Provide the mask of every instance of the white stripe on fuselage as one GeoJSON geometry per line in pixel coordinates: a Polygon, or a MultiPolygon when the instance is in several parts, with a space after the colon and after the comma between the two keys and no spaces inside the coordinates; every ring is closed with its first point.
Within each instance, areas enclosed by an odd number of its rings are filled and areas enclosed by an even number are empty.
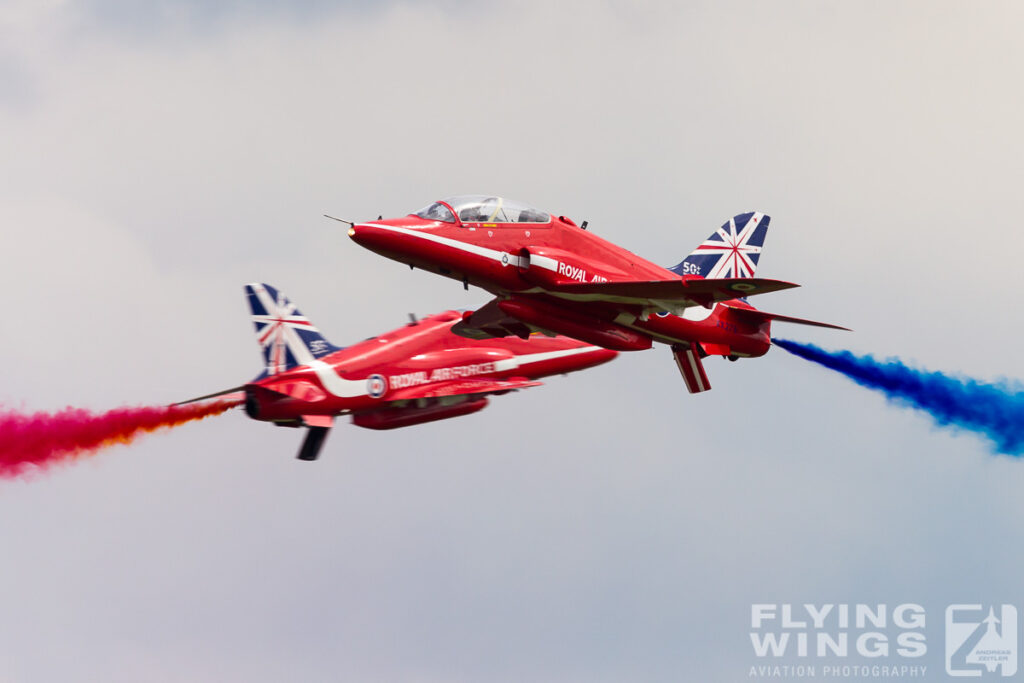
{"type": "Polygon", "coordinates": [[[325,389],[335,396],[341,398],[350,398],[368,395],[367,379],[357,380],[344,379],[335,369],[325,362],[316,360],[308,364],[318,377],[325,389]]]}
{"type": "Polygon", "coordinates": [[[484,247],[445,237],[420,230],[404,228],[395,226],[367,223],[365,225],[415,237],[447,246],[494,260],[505,265],[521,266],[526,265],[519,256],[513,254],[484,247]]]}
{"type": "Polygon", "coordinates": [[[602,347],[592,346],[584,346],[560,350],[515,356],[509,359],[505,359],[495,362],[495,371],[500,372],[515,369],[523,366],[548,360],[597,351],[602,347]]]}
{"type": "Polygon", "coordinates": [[[541,255],[531,254],[529,258],[529,264],[531,268],[536,266],[542,268],[547,269],[558,274],[559,261],[550,257],[541,255]]]}
{"type": "MultiPolygon", "coordinates": [[[[335,396],[341,398],[350,398],[368,395],[366,379],[356,380],[349,380],[342,377],[337,371],[324,361],[313,361],[307,365],[314,371],[326,390],[335,396]]],[[[601,347],[591,346],[585,346],[530,354],[518,355],[511,358],[494,361],[494,373],[506,372],[528,365],[558,358],[599,351],[601,347]]]]}
{"type": "Polygon", "coordinates": [[[521,257],[511,253],[492,249],[423,231],[422,229],[412,229],[366,222],[365,225],[420,238],[494,260],[503,264],[519,267],[539,267],[558,273],[559,260],[539,255],[531,255],[527,257],[521,257]]]}

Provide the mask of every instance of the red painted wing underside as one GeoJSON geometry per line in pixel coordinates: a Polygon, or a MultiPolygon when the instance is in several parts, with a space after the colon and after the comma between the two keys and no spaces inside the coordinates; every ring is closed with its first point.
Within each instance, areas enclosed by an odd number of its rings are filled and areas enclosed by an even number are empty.
{"type": "Polygon", "coordinates": [[[727,279],[667,280],[616,282],[596,282],[560,285],[551,292],[555,296],[567,296],[578,300],[644,304],[650,301],[675,302],[687,305],[724,301],[797,287],[798,285],[782,281],[758,278],[731,278],[727,279]]]}

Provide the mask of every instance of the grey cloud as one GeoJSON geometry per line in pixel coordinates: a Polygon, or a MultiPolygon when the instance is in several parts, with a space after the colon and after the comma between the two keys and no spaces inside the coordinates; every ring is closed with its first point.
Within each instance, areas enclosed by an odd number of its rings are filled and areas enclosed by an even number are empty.
{"type": "Polygon", "coordinates": [[[200,0],[160,0],[156,2],[137,3],[126,0],[83,0],[72,4],[71,10],[82,27],[127,37],[154,38],[191,36],[196,37],[211,37],[233,27],[272,23],[306,26],[340,17],[362,20],[379,18],[390,10],[408,5],[429,6],[441,11],[473,14],[482,6],[478,3],[467,3],[462,0],[436,0],[426,3],[409,3],[402,0],[305,0],[282,3],[268,0],[216,2],[204,2],[200,0]]]}
{"type": "MultiPolygon", "coordinates": [[[[402,213],[453,192],[494,190],[591,223],[594,231],[662,263],[675,263],[729,215],[756,207],[774,216],[759,273],[805,285],[756,303],[768,310],[850,324],[853,335],[789,328],[786,335],[832,347],[901,355],[923,365],[981,376],[1023,376],[1015,260],[1023,241],[1014,224],[1019,175],[1021,97],[999,85],[1019,81],[1015,7],[940,5],[935,13],[814,3],[638,5],[626,22],[623,7],[534,3],[452,18],[428,6],[398,5],[364,25],[317,4],[300,20],[249,22],[212,9],[209,23],[233,28],[195,41],[108,40],[101,30],[32,56],[29,83],[37,102],[28,113],[2,112],[0,284],[8,294],[8,315],[0,317],[5,362],[3,404],[36,408],[166,402],[235,385],[257,373],[258,357],[241,294],[242,283],[260,279],[280,286],[338,344],[398,326],[408,313],[482,304],[486,295],[379,258],[354,246],[321,212],[351,218],[402,213]]],[[[496,400],[480,415],[385,434],[340,425],[313,467],[292,460],[297,435],[232,414],[114,449],[32,481],[1,483],[0,657],[11,680],[680,680],[735,680],[748,674],[750,602],[920,601],[929,607],[929,667],[942,670],[941,609],[955,599],[1013,601],[1021,567],[1021,462],[992,456],[970,435],[952,436],[840,378],[777,351],[752,362],[708,363],[713,392],[689,397],[663,348],[496,400]]],[[[122,29],[151,31],[168,6],[156,5],[122,29]]],[[[96,18],[116,5],[85,5],[96,18]]],[[[187,21],[200,21],[201,10],[185,4],[187,21]]]]}

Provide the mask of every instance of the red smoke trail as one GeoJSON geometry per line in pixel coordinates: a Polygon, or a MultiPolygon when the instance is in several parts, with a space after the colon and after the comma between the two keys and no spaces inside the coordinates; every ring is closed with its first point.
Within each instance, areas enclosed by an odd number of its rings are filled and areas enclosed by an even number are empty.
{"type": "Polygon", "coordinates": [[[164,428],[176,427],[188,422],[220,414],[240,404],[240,401],[222,400],[182,406],[120,408],[97,414],[82,409],[70,408],[54,413],[39,412],[35,413],[0,412],[0,477],[10,478],[32,470],[93,453],[105,447],[117,444],[127,444],[142,434],[164,428]]]}

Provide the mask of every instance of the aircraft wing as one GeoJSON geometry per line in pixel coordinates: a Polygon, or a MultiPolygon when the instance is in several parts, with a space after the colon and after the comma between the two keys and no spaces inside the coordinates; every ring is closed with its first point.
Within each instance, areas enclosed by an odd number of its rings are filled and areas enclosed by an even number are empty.
{"type": "Polygon", "coordinates": [[[548,290],[553,296],[569,300],[662,306],[669,304],[685,307],[697,305],[708,306],[713,303],[793,288],[799,285],[782,281],[759,278],[726,278],[722,279],[699,279],[685,280],[679,279],[646,281],[600,282],[561,284],[548,290]]]}
{"type": "Polygon", "coordinates": [[[394,390],[387,395],[387,402],[462,395],[472,395],[501,394],[520,389],[541,385],[543,383],[525,378],[518,377],[501,380],[488,378],[484,379],[457,379],[394,390]]]}

